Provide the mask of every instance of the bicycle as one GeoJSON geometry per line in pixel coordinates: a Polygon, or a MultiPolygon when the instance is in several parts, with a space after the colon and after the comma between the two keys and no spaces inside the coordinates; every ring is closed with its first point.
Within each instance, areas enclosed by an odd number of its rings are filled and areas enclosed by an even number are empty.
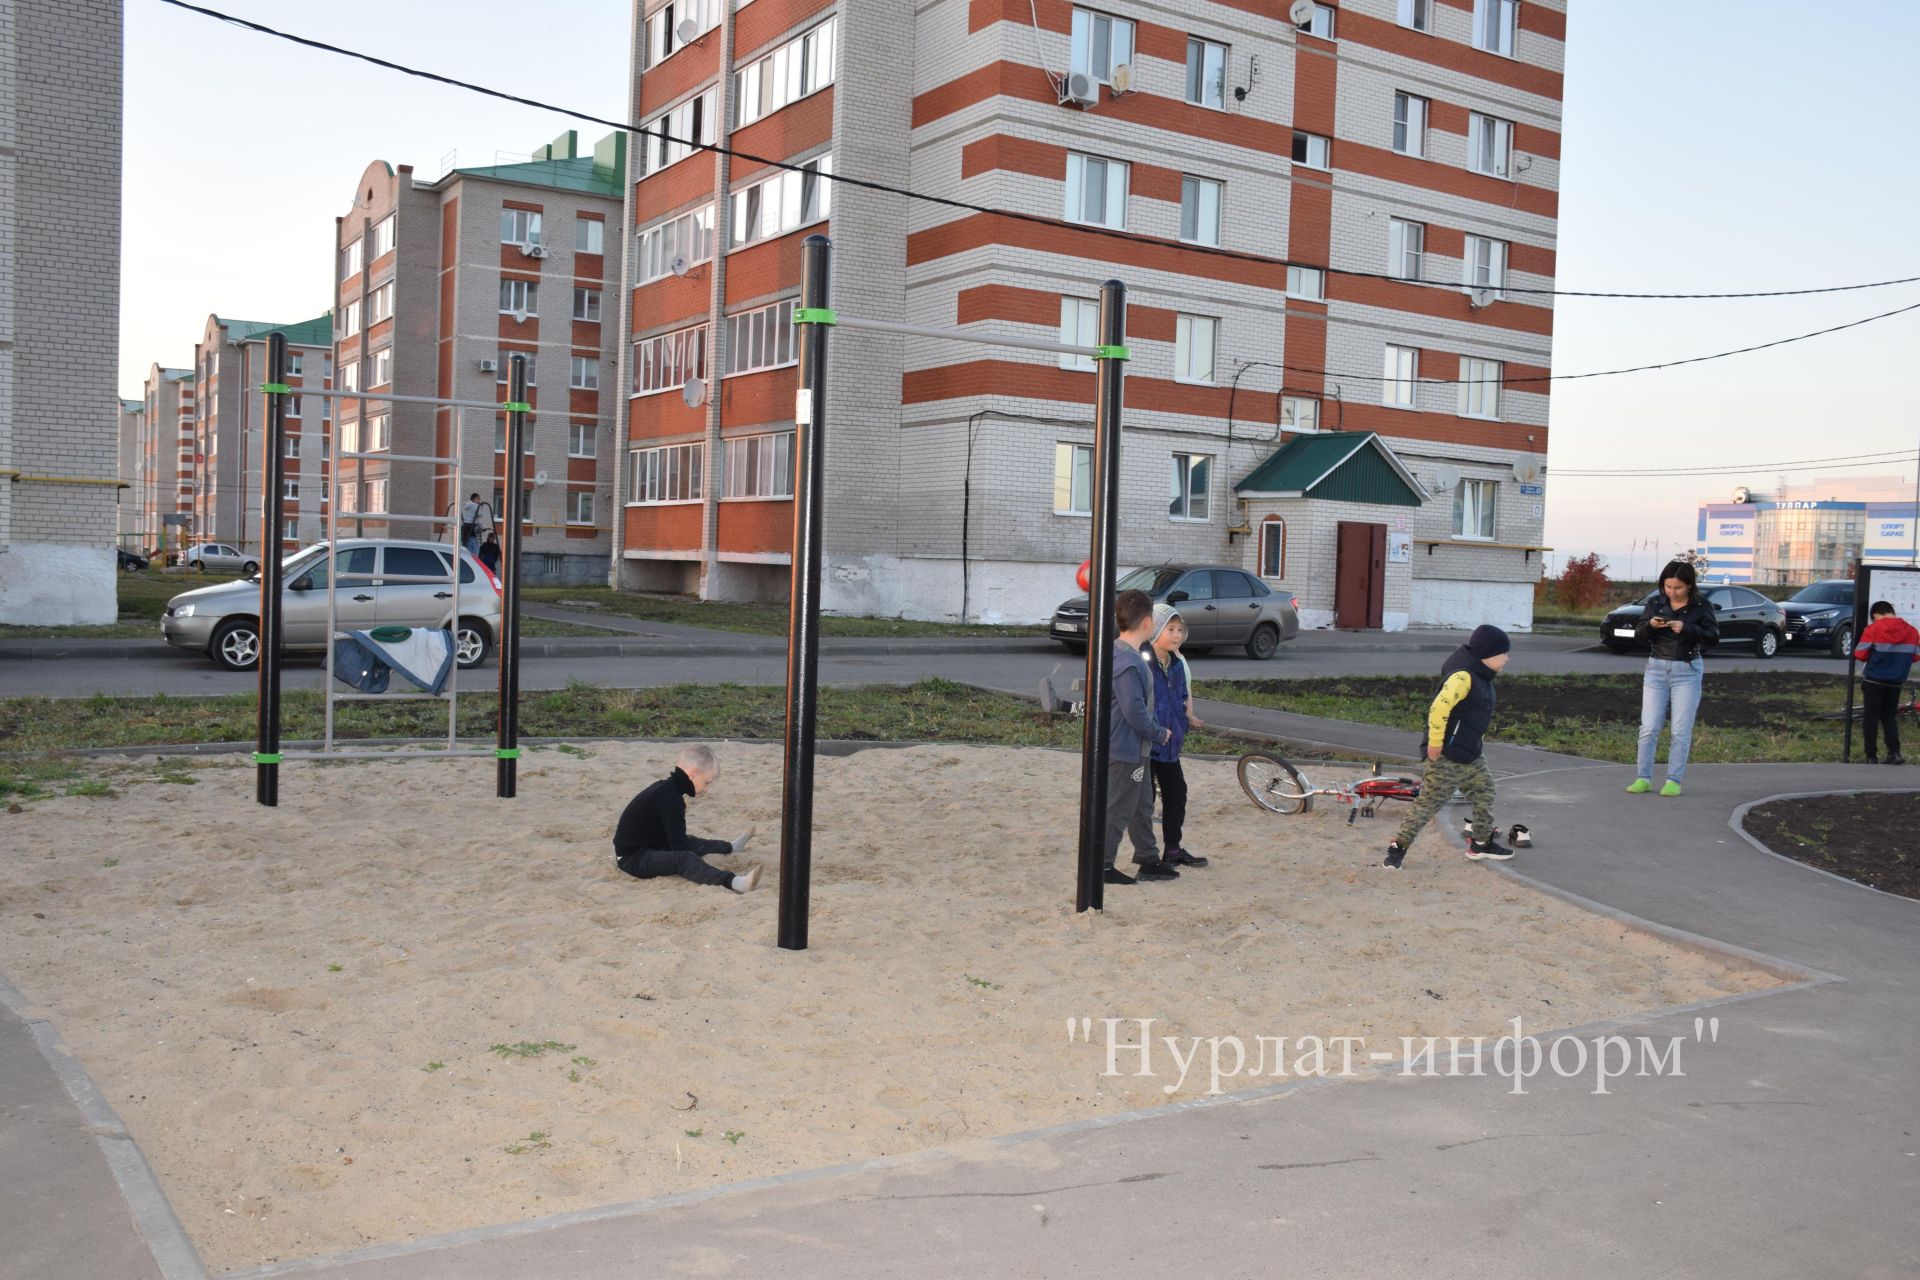
{"type": "MultiPolygon", "coordinates": [[[[1382,762],[1373,762],[1372,776],[1356,781],[1317,787],[1291,763],[1271,753],[1255,751],[1241,755],[1236,770],[1243,790],[1258,806],[1273,812],[1289,815],[1308,812],[1315,797],[1330,797],[1349,807],[1346,822],[1351,826],[1357,817],[1374,817],[1381,805],[1389,801],[1412,802],[1420,798],[1423,783],[1418,778],[1382,776],[1382,762]]],[[[1524,849],[1532,845],[1531,832],[1524,824],[1513,824],[1508,831],[1515,845],[1524,849]]],[[[1463,834],[1473,837],[1470,819],[1463,827],[1463,834]]]]}

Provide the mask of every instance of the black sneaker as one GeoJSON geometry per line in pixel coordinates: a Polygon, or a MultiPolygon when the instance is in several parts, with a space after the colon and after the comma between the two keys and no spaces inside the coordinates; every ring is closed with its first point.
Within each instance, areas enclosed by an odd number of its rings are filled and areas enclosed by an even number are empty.
{"type": "Polygon", "coordinates": [[[1866,755],[1862,757],[1862,762],[1871,765],[1878,765],[1882,762],[1877,755],[1866,755]]]}
{"type": "Polygon", "coordinates": [[[1165,881],[1179,878],[1179,872],[1163,860],[1156,860],[1139,864],[1138,879],[1146,881],[1165,881]]]}
{"type": "Polygon", "coordinates": [[[1490,837],[1487,841],[1469,841],[1465,856],[1470,860],[1509,860],[1515,855],[1512,850],[1501,845],[1490,837]]]}
{"type": "Polygon", "coordinates": [[[1192,855],[1183,849],[1177,849],[1171,851],[1164,856],[1163,861],[1178,867],[1204,868],[1209,865],[1209,858],[1192,855]]]}
{"type": "Polygon", "coordinates": [[[1389,844],[1387,853],[1383,866],[1392,869],[1402,869],[1406,850],[1395,840],[1389,844]]]}
{"type": "Polygon", "coordinates": [[[1906,763],[1903,754],[1895,753],[1887,759],[1887,764],[1892,765],[1903,765],[1906,763]]]}
{"type": "Polygon", "coordinates": [[[1136,878],[1125,873],[1114,867],[1107,867],[1104,872],[1103,880],[1105,884],[1114,885],[1133,885],[1137,883],[1136,878]]]}

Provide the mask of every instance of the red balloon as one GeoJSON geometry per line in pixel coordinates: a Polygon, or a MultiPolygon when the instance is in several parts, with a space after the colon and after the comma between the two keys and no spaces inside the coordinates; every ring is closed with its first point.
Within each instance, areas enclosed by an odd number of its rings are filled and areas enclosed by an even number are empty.
{"type": "Polygon", "coordinates": [[[1080,565],[1076,574],[1076,581],[1081,591],[1090,591],[1090,573],[1091,563],[1090,559],[1080,565]]]}

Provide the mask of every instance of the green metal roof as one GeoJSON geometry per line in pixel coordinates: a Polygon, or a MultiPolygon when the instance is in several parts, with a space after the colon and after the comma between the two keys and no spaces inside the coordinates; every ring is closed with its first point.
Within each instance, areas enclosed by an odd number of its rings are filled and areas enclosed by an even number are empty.
{"type": "Polygon", "coordinates": [[[145,400],[123,398],[121,402],[123,412],[134,413],[143,413],[145,408],[145,400]]]}
{"type": "Polygon", "coordinates": [[[626,149],[626,134],[612,133],[596,144],[592,156],[579,156],[577,133],[568,131],[536,150],[531,161],[512,164],[453,169],[454,174],[496,179],[507,182],[616,197],[624,196],[626,149]]]}
{"type": "Polygon", "coordinates": [[[217,321],[227,330],[229,341],[240,342],[264,339],[267,334],[276,331],[285,333],[289,345],[330,347],[332,340],[332,313],[329,311],[314,319],[294,324],[275,322],[258,322],[216,317],[217,321]]]}
{"type": "Polygon", "coordinates": [[[1234,488],[1242,496],[1293,496],[1379,505],[1420,506],[1427,494],[1377,433],[1335,433],[1299,436],[1277,450],[1234,488]]]}

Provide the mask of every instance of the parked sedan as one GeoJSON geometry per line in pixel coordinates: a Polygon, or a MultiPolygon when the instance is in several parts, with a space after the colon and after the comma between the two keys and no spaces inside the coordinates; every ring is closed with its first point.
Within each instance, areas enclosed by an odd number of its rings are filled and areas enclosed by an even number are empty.
{"type": "MultiPolygon", "coordinates": [[[[1203,651],[1222,644],[1241,645],[1250,658],[1271,659],[1280,643],[1295,638],[1299,629],[1296,598],[1277,594],[1256,578],[1240,569],[1214,565],[1161,565],[1136,570],[1119,581],[1118,590],[1139,589],[1155,600],[1176,606],[1189,629],[1188,650],[1203,651]]],[[[1065,602],[1055,611],[1048,634],[1074,652],[1084,652],[1088,642],[1088,596],[1080,595],[1065,602]]]]}
{"type": "MultiPolygon", "coordinates": [[[[461,551],[458,622],[452,616],[454,586],[446,544],[385,539],[342,539],[338,545],[333,603],[334,630],[363,630],[379,625],[454,628],[456,658],[462,670],[483,664],[497,636],[501,614],[500,590],[497,578],[466,551],[461,551]]],[[[173,646],[204,652],[225,670],[250,670],[257,665],[260,649],[259,580],[251,578],[188,591],[169,600],[162,621],[163,637],[173,646]]],[[[327,645],[329,559],[325,543],[294,553],[283,560],[282,626],[284,650],[323,652],[327,645]]]]}
{"type": "MultiPolygon", "coordinates": [[[[1780,604],[1748,588],[1735,585],[1701,585],[1700,592],[1715,611],[1721,637],[1720,648],[1748,643],[1758,657],[1771,658],[1776,654],[1786,634],[1786,620],[1780,604]]],[[[1631,647],[1645,648],[1645,642],[1636,639],[1635,629],[1649,606],[1657,606],[1664,596],[1657,590],[1641,600],[1612,610],[1601,623],[1600,640],[1609,651],[1622,652],[1631,647]]]]}
{"type": "Polygon", "coordinates": [[[259,566],[258,558],[228,544],[211,543],[194,546],[186,553],[185,562],[190,569],[205,571],[228,571],[250,576],[258,572],[259,566]]]}
{"type": "Polygon", "coordinates": [[[1851,645],[1854,627],[1854,583],[1846,578],[1815,582],[1782,603],[1786,621],[1785,643],[1826,649],[1833,657],[1845,657],[1851,645]]]}
{"type": "Polygon", "coordinates": [[[125,572],[143,572],[149,567],[149,561],[146,557],[125,548],[116,548],[116,557],[118,568],[125,572]]]}

